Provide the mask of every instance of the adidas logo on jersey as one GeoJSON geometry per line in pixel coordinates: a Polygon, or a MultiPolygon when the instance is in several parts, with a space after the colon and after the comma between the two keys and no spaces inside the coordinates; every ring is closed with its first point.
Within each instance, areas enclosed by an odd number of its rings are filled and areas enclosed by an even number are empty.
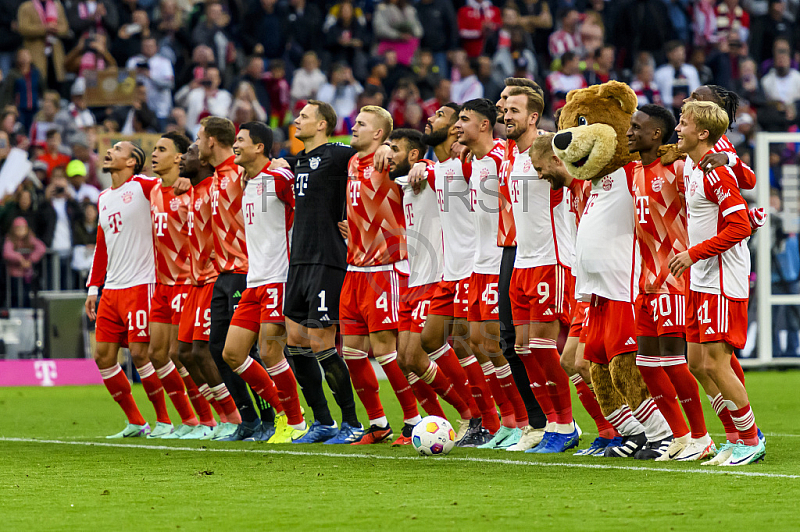
{"type": "Polygon", "coordinates": [[[673,326],[673,322],[672,324],[671,320],[667,319],[664,323],[663,326],[665,327],[669,327],[673,326]]]}
{"type": "Polygon", "coordinates": [[[552,310],[548,308],[544,313],[545,316],[552,316],[553,314],[552,310]]]}
{"type": "Polygon", "coordinates": [[[626,346],[631,345],[636,345],[636,344],[635,340],[631,337],[629,337],[629,338],[625,343],[626,346]]]}
{"type": "Polygon", "coordinates": [[[242,295],[240,291],[238,289],[233,295],[232,297],[235,298],[240,298],[242,295]]]}
{"type": "Polygon", "coordinates": [[[329,315],[325,314],[318,320],[321,321],[330,321],[329,315]]]}
{"type": "Polygon", "coordinates": [[[715,331],[710,327],[706,330],[705,334],[707,335],[711,335],[715,334],[715,331]]]}
{"type": "Polygon", "coordinates": [[[499,312],[499,307],[496,306],[492,309],[491,314],[498,314],[499,312]]]}
{"type": "Polygon", "coordinates": [[[390,318],[387,316],[382,322],[382,324],[391,324],[392,322],[391,318],[390,318]]]}
{"type": "Polygon", "coordinates": [[[148,336],[148,332],[144,330],[141,330],[137,335],[137,337],[146,337],[148,336]]]}
{"type": "Polygon", "coordinates": [[[279,317],[280,315],[280,314],[277,310],[273,310],[271,314],[269,315],[272,317],[279,317]]]}

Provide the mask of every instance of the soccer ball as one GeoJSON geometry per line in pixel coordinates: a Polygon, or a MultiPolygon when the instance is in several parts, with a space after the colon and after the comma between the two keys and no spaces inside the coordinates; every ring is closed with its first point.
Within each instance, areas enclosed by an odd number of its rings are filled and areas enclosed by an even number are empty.
{"type": "Polygon", "coordinates": [[[454,447],[456,434],[451,425],[446,419],[436,416],[427,416],[420,421],[414,428],[412,432],[412,446],[421,456],[447,455],[454,447]]]}

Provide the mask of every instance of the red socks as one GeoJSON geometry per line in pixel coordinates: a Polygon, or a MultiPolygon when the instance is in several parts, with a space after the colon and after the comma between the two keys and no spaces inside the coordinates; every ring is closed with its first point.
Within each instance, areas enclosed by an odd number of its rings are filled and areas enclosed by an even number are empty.
{"type": "Polygon", "coordinates": [[[652,397],[668,424],[674,437],[682,437],[690,432],[683,417],[676,395],[676,391],[665,370],[661,365],[661,357],[655,357],[638,355],[636,359],[637,366],[652,397]]]}
{"type": "Polygon", "coordinates": [[[480,411],[470,389],[467,376],[459,361],[455,352],[449,344],[446,344],[441,347],[429,355],[430,360],[436,363],[443,373],[450,381],[453,385],[456,392],[467,405],[471,412],[470,419],[480,417],[480,411]]]}
{"type": "Polygon", "coordinates": [[[232,368],[253,390],[258,395],[272,406],[278,414],[283,413],[283,407],[278,395],[278,391],[275,384],[265,369],[257,362],[253,358],[248,356],[244,363],[240,366],[236,368],[232,368]]]}
{"type": "Polygon", "coordinates": [[[116,364],[109,368],[99,370],[104,384],[113,398],[120,406],[123,410],[130,424],[139,425],[143,425],[146,423],[139,410],[132,395],[130,383],[119,364],[116,364]]]}
{"type": "Polygon", "coordinates": [[[731,366],[738,379],[741,381],[742,385],[745,385],[745,379],[743,369],[738,359],[734,353],[731,358],[731,366]]]}
{"type": "Polygon", "coordinates": [[[573,422],[573,418],[569,385],[569,380],[560,363],[560,359],[556,344],[556,340],[539,338],[530,340],[531,355],[536,358],[547,380],[546,387],[555,411],[555,423],[560,424],[569,424],[573,422]]]}
{"type": "MultiPolygon", "coordinates": [[[[700,438],[707,434],[707,428],[705,422],[702,406],[699,394],[699,389],[697,381],[691,373],[687,365],[683,356],[677,357],[674,364],[663,366],[676,391],[679,400],[688,420],[692,438],[700,438]]],[[[669,364],[669,360],[661,363],[669,364]]]]}
{"type": "Polygon", "coordinates": [[[287,416],[287,420],[290,425],[301,425],[304,421],[302,410],[300,405],[296,379],[289,365],[288,361],[284,358],[277,364],[266,369],[267,373],[271,376],[275,384],[280,403],[287,416]]]}
{"type": "Polygon", "coordinates": [[[171,359],[167,364],[162,367],[157,369],[156,373],[165,391],[170,398],[180,417],[183,424],[190,426],[196,426],[200,423],[195,415],[185,389],[184,383],[177,371],[177,370],[171,359]]]}
{"type": "Polygon", "coordinates": [[[546,380],[543,371],[535,357],[531,353],[531,349],[526,346],[516,346],[515,351],[522,361],[526,369],[533,393],[547,419],[547,423],[556,423],[555,409],[550,396],[545,386],[546,380]]]}
{"type": "Polygon", "coordinates": [[[580,374],[576,374],[569,378],[574,384],[579,399],[582,405],[592,418],[597,427],[600,437],[611,439],[619,435],[613,425],[602,415],[602,411],[591,388],[586,383],[582,378],[580,374]]]}
{"type": "Polygon", "coordinates": [[[483,426],[493,434],[500,428],[500,424],[494,404],[493,398],[481,368],[473,354],[463,359],[460,359],[459,362],[467,376],[475,400],[481,414],[483,426]]]}
{"type": "Polygon", "coordinates": [[[718,393],[715,397],[707,396],[713,408],[714,409],[723,425],[726,435],[727,441],[731,443],[736,443],[739,438],[739,433],[737,428],[732,419],[721,393],[718,393]]]}
{"type": "Polygon", "coordinates": [[[732,419],[739,433],[740,439],[747,445],[752,446],[758,444],[757,427],[755,423],[754,415],[752,411],[749,403],[740,409],[736,409],[732,402],[726,401],[732,419]]]}
{"type": "Polygon", "coordinates": [[[225,422],[235,424],[241,424],[242,420],[235,403],[225,385],[226,384],[220,384],[220,385],[210,388],[223,411],[225,416],[225,422]]]}
{"type": "Polygon", "coordinates": [[[151,363],[149,362],[137,369],[140,376],[143,387],[146,392],[149,399],[152,403],[156,412],[157,422],[162,423],[171,424],[166,405],[164,394],[164,389],[151,363]]]}
{"type": "Polygon", "coordinates": [[[398,352],[394,351],[384,355],[375,355],[376,361],[380,364],[388,379],[401,405],[404,420],[411,420],[419,416],[417,406],[417,402],[408,380],[399,367],[396,360],[398,352]]]}
{"type": "Polygon", "coordinates": [[[495,402],[500,411],[501,421],[502,425],[511,428],[516,428],[516,423],[515,414],[513,406],[506,396],[496,376],[494,364],[490,361],[481,364],[482,372],[495,400],[495,402]]]}
{"type": "Polygon", "coordinates": [[[202,394],[184,366],[177,370],[186,387],[188,397],[199,419],[200,424],[207,426],[216,426],[216,424],[210,404],[202,394]]]}
{"type": "Polygon", "coordinates": [[[510,364],[506,364],[495,368],[495,374],[505,395],[513,407],[514,414],[517,428],[523,428],[528,425],[528,415],[525,406],[515,382],[513,378],[510,364]]]}
{"type": "Polygon", "coordinates": [[[343,357],[348,367],[353,385],[358,396],[365,408],[369,419],[374,420],[384,417],[384,412],[379,395],[379,387],[376,375],[368,359],[367,353],[353,348],[343,347],[342,352],[343,357]]]}
{"type": "Polygon", "coordinates": [[[420,405],[427,414],[446,418],[438,399],[436,391],[428,384],[420,379],[415,373],[409,373],[407,378],[413,392],[420,405]]]}
{"type": "MultiPolygon", "coordinates": [[[[439,367],[436,362],[431,361],[428,367],[419,378],[429,385],[440,396],[457,410],[461,419],[471,419],[471,410],[466,401],[456,392],[454,384],[450,380],[443,371],[439,371],[439,367]]],[[[461,370],[460,365],[457,366],[461,370]]]]}

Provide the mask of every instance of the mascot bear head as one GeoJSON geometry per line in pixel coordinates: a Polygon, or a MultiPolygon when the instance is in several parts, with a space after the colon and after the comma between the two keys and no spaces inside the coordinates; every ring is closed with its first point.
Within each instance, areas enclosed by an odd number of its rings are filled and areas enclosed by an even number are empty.
{"type": "Polygon", "coordinates": [[[562,109],[559,121],[559,131],[553,138],[554,152],[564,163],[569,173],[576,179],[591,180],[605,176],[638,158],[638,153],[631,154],[628,150],[626,133],[629,127],[631,118],[637,107],[637,98],[634,92],[628,85],[615,81],[610,81],[606,83],[572,91],[567,95],[566,104],[562,109]]]}

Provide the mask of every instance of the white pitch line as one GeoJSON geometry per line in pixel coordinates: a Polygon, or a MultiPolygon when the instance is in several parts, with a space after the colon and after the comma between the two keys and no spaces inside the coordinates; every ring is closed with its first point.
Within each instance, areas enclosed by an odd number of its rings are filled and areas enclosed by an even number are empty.
{"type": "MultiPolygon", "coordinates": [[[[0,442],[13,442],[104,447],[117,448],[130,448],[165,451],[175,451],[233,453],[247,453],[281,455],[298,456],[314,456],[334,458],[368,459],[387,460],[421,460],[424,458],[413,456],[395,456],[360,454],[296,451],[272,449],[241,449],[178,447],[159,445],[126,444],[98,442],[51,440],[43,440],[23,438],[8,438],[0,437],[0,442]]],[[[447,461],[471,462],[489,464],[509,465],[535,467],[560,467],[586,469],[617,470],[668,473],[727,475],[747,477],[754,477],[800,479],[800,475],[783,474],[736,470],[731,468],[689,469],[672,469],[637,466],[619,466],[603,464],[569,463],[548,463],[518,460],[469,457],[448,457],[447,461]]]]}

